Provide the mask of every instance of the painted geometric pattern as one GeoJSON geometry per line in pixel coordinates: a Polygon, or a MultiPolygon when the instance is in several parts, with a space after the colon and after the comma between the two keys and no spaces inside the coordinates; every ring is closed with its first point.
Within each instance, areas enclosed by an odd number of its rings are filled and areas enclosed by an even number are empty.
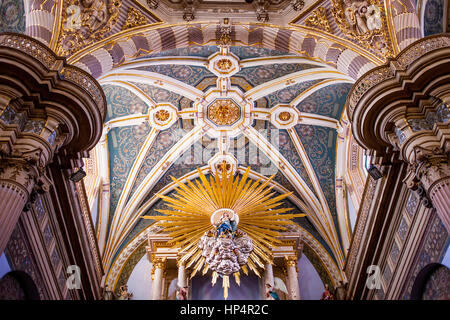
{"type": "Polygon", "coordinates": [[[24,9],[23,0],[0,0],[0,32],[4,32],[25,33],[25,14],[24,9]]]}
{"type": "Polygon", "coordinates": [[[288,53],[284,51],[268,49],[264,48],[245,46],[234,46],[229,49],[233,53],[241,59],[241,60],[255,58],[264,57],[268,56],[269,57],[277,56],[292,55],[296,55],[292,53],[288,53]]]}
{"type": "Polygon", "coordinates": [[[392,272],[389,265],[390,264],[386,264],[383,275],[386,285],[388,285],[390,282],[392,276],[392,272]]]}
{"type": "Polygon", "coordinates": [[[5,250],[5,255],[12,270],[19,270],[25,272],[32,278],[35,283],[41,300],[49,299],[42,279],[41,274],[35,261],[28,243],[26,234],[22,228],[21,223],[17,223],[12,233],[5,250]]]}
{"type": "Polygon", "coordinates": [[[404,241],[408,230],[408,225],[405,219],[406,218],[402,218],[398,231],[398,234],[401,240],[404,241]]]}
{"type": "Polygon", "coordinates": [[[156,138],[152,145],[149,149],[144,160],[141,165],[140,169],[130,193],[130,198],[136,189],[155,165],[160,161],[170,148],[172,148],[176,143],[182,136],[181,130],[179,130],[179,122],[175,122],[169,129],[161,131],[158,133],[156,138]]]}
{"type": "Polygon", "coordinates": [[[146,114],[149,106],[146,105],[146,104],[130,91],[122,87],[110,85],[102,85],[107,101],[107,112],[106,121],[119,117],[126,116],[132,114],[139,113],[146,114]]]}
{"type": "Polygon", "coordinates": [[[298,125],[294,127],[299,137],[303,144],[304,148],[318,180],[333,218],[339,238],[340,238],[340,234],[338,226],[336,205],[335,182],[336,139],[337,134],[335,129],[323,127],[307,125],[298,125]]]}
{"type": "Polygon", "coordinates": [[[164,51],[153,54],[148,55],[138,58],[137,60],[141,59],[158,57],[175,56],[190,56],[203,57],[205,58],[220,50],[217,46],[196,46],[194,47],[188,47],[169,50],[164,51]]]}
{"type": "Polygon", "coordinates": [[[142,125],[136,126],[130,126],[115,128],[111,129],[107,136],[108,142],[108,147],[110,171],[110,220],[111,220],[122,191],[132,166],[138,154],[141,147],[150,131],[150,125],[145,121],[142,125]]]}
{"type": "Polygon", "coordinates": [[[299,104],[296,106],[300,112],[313,113],[338,119],[340,118],[343,110],[348,93],[352,86],[352,84],[334,84],[321,89],[315,92],[309,96],[299,104]]]}
{"type": "Polygon", "coordinates": [[[136,68],[136,70],[141,70],[158,73],[178,80],[189,85],[194,86],[198,84],[203,78],[208,77],[213,77],[214,75],[207,69],[203,67],[184,65],[152,65],[148,66],[136,68]]]}
{"type": "Polygon", "coordinates": [[[184,97],[178,94],[171,91],[146,84],[138,83],[134,83],[132,84],[138,87],[146,93],[155,103],[159,103],[168,102],[172,104],[176,107],[178,108],[180,100],[184,97]]]}
{"type": "Polygon", "coordinates": [[[337,135],[335,130],[330,128],[307,125],[296,125],[295,129],[305,149],[306,153],[318,179],[326,199],[332,215],[336,215],[335,182],[335,166],[336,140],[337,135]]]}
{"type": "MultiPolygon", "coordinates": [[[[219,51],[219,48],[216,46],[197,46],[193,47],[190,47],[168,50],[154,54],[148,55],[142,58],[158,57],[167,56],[189,56],[208,57],[213,54],[219,51]]],[[[246,59],[264,57],[268,56],[272,56],[295,55],[291,53],[287,53],[283,51],[273,50],[262,48],[243,46],[237,47],[233,45],[230,49],[230,51],[241,59],[241,60],[246,59]]]]}
{"type": "Polygon", "coordinates": [[[288,104],[304,91],[322,80],[310,80],[312,81],[307,81],[296,84],[279,90],[266,96],[268,103],[267,107],[271,108],[277,104],[288,104]]]}
{"type": "Polygon", "coordinates": [[[279,131],[279,137],[278,141],[279,141],[278,149],[280,152],[288,161],[295,169],[313,193],[317,198],[317,193],[316,193],[310,178],[306,169],[288,133],[284,128],[279,131]]]}
{"type": "Polygon", "coordinates": [[[413,192],[411,191],[407,201],[406,208],[406,210],[410,216],[413,216],[417,208],[418,202],[418,197],[415,192],[413,192]]]}
{"type": "Polygon", "coordinates": [[[241,76],[245,78],[254,86],[260,85],[261,84],[283,76],[296,72],[316,67],[316,66],[308,64],[298,64],[292,63],[290,64],[273,64],[250,67],[245,68],[238,72],[235,76],[241,76]]]}
{"type": "Polygon", "coordinates": [[[396,242],[394,240],[391,250],[390,255],[392,260],[394,264],[397,262],[397,259],[400,253],[399,247],[398,246],[396,242]]]}

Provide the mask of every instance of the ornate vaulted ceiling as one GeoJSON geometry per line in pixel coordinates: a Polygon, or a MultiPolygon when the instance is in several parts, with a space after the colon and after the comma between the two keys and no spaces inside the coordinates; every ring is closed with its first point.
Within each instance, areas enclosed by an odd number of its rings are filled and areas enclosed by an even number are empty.
{"type": "Polygon", "coordinates": [[[103,158],[109,165],[108,175],[110,200],[107,217],[102,215],[99,228],[105,233],[104,258],[112,261],[129,242],[154,221],[139,219],[143,215],[154,215],[163,204],[154,196],[156,192],[171,193],[174,187],[170,175],[179,179],[196,177],[196,168],[200,167],[207,175],[219,163],[225,159],[239,175],[248,164],[252,170],[251,177],[264,179],[275,173],[274,184],[277,192],[295,191],[285,205],[308,214],[308,218],[299,218],[295,221],[322,245],[336,264],[343,258],[343,235],[348,245],[348,230],[340,231],[346,216],[341,212],[343,221],[339,221],[336,204],[335,173],[338,122],[342,115],[344,103],[353,79],[319,62],[279,51],[250,47],[230,47],[229,52],[217,46],[200,46],[167,51],[133,60],[100,77],[108,102],[103,158]],[[229,101],[236,107],[235,120],[222,119],[213,101],[229,101]],[[221,62],[232,71],[221,74],[217,68],[221,62]],[[166,119],[162,111],[167,110],[166,119]],[[230,66],[223,62],[228,59],[230,66]]]}
{"type": "Polygon", "coordinates": [[[207,175],[214,173],[217,164],[225,160],[237,175],[250,165],[252,179],[265,179],[275,173],[273,185],[277,192],[295,191],[284,204],[308,215],[295,221],[306,233],[309,245],[333,279],[340,279],[351,235],[343,188],[346,163],[355,157],[347,149],[351,139],[344,110],[345,100],[353,82],[368,70],[383,64],[426,32],[433,33],[443,29],[431,27],[433,15],[427,11],[444,10],[440,0],[419,1],[407,0],[366,0],[367,12],[355,19],[347,15],[352,3],[359,8],[363,2],[338,0],[255,1],[244,6],[242,1],[220,1],[68,0],[64,1],[42,0],[26,1],[1,0],[0,30],[26,33],[46,44],[69,62],[87,71],[101,83],[108,101],[108,108],[102,139],[87,161],[88,176],[85,181],[97,227],[100,248],[109,279],[117,277],[125,262],[141,243],[152,221],[139,218],[144,215],[154,215],[162,204],[155,195],[156,191],[170,195],[174,186],[169,176],[185,179],[195,178],[197,166],[207,175]],[[417,17],[418,6],[421,10],[422,26],[417,17]]]}

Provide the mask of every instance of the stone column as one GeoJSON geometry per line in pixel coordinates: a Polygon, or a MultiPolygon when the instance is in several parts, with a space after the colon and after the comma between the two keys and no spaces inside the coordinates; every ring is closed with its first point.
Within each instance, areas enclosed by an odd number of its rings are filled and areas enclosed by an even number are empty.
{"type": "Polygon", "coordinates": [[[291,300],[300,300],[300,291],[298,281],[297,256],[288,256],[285,258],[286,262],[286,266],[288,279],[288,285],[290,293],[291,300]]]}
{"type": "Polygon", "coordinates": [[[152,283],[152,288],[151,299],[154,300],[161,300],[162,287],[164,282],[164,275],[166,264],[166,259],[164,258],[154,258],[152,262],[153,264],[154,271],[154,275],[152,283]]]}
{"type": "Polygon", "coordinates": [[[263,286],[264,290],[264,296],[266,300],[271,300],[265,296],[266,290],[266,284],[271,284],[269,285],[274,286],[274,279],[273,272],[273,268],[272,264],[267,264],[265,265],[264,276],[264,282],[263,286]]]}
{"type": "Polygon", "coordinates": [[[187,286],[187,282],[186,269],[184,263],[179,263],[178,266],[178,285],[180,288],[183,287],[187,286]]]}
{"type": "Polygon", "coordinates": [[[419,165],[418,176],[419,174],[420,181],[427,193],[439,217],[449,233],[450,233],[450,173],[449,158],[445,156],[439,156],[437,157],[431,157],[419,165]]]}
{"type": "Polygon", "coordinates": [[[34,185],[34,180],[37,175],[36,169],[22,161],[18,161],[16,162],[7,162],[7,161],[0,163],[0,254],[3,252],[20,215],[29,199],[34,185]]]}

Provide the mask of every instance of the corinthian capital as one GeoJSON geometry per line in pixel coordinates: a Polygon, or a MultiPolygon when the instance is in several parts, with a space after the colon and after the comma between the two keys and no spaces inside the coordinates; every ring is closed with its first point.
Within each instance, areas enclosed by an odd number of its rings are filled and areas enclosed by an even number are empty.
{"type": "Polygon", "coordinates": [[[410,164],[409,173],[405,181],[409,187],[414,189],[419,181],[427,191],[441,180],[450,178],[449,155],[443,150],[438,148],[430,149],[419,147],[415,147],[413,160],[410,164]]]}

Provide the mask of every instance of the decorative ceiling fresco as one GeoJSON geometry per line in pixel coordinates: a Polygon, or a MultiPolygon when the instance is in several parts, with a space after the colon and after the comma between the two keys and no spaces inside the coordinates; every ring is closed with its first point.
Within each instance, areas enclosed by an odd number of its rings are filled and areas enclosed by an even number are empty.
{"type": "MultiPolygon", "coordinates": [[[[342,273],[351,236],[343,193],[344,168],[348,159],[346,143],[349,133],[344,107],[347,95],[355,80],[372,68],[382,65],[423,35],[414,0],[322,0],[268,1],[265,8],[249,5],[240,10],[225,2],[202,1],[207,6],[200,10],[180,6],[180,1],[126,0],[63,1],[45,0],[28,1],[24,9],[21,1],[0,0],[0,30],[22,31],[47,45],[70,63],[85,70],[101,83],[107,99],[107,111],[102,138],[90,157],[97,163],[96,176],[87,187],[92,210],[96,212],[97,235],[108,282],[113,288],[121,276],[120,269],[129,270],[127,263],[145,240],[146,232],[156,227],[152,220],[142,220],[142,216],[156,215],[163,204],[154,194],[172,195],[175,187],[171,175],[183,181],[198,178],[197,167],[207,176],[216,174],[218,164],[225,162],[234,175],[243,175],[245,167],[250,166],[249,179],[256,180],[275,175],[271,185],[278,194],[294,192],[282,203],[307,216],[293,219],[304,232],[306,249],[319,273],[335,282],[346,276],[342,273]]],[[[441,2],[429,0],[428,11],[437,10],[441,2]]]]}
{"type": "Polygon", "coordinates": [[[156,197],[156,193],[172,195],[174,186],[171,177],[183,180],[197,177],[196,171],[199,167],[207,178],[212,175],[218,162],[226,161],[235,175],[242,175],[246,165],[251,168],[250,179],[264,179],[273,174],[273,185],[279,195],[291,191],[292,195],[283,202],[283,207],[293,207],[296,213],[305,213],[308,217],[294,218],[295,223],[309,234],[325,252],[337,267],[344,258],[343,234],[348,239],[348,230],[341,230],[336,203],[335,178],[337,131],[348,91],[351,87],[353,79],[321,63],[289,54],[260,48],[207,46],[183,48],[135,59],[100,77],[108,103],[108,112],[105,124],[104,159],[108,161],[109,203],[107,221],[97,222],[97,227],[104,238],[102,247],[104,259],[113,264],[130,243],[154,225],[155,221],[140,217],[160,214],[157,210],[164,208],[164,203],[156,197]]]}

